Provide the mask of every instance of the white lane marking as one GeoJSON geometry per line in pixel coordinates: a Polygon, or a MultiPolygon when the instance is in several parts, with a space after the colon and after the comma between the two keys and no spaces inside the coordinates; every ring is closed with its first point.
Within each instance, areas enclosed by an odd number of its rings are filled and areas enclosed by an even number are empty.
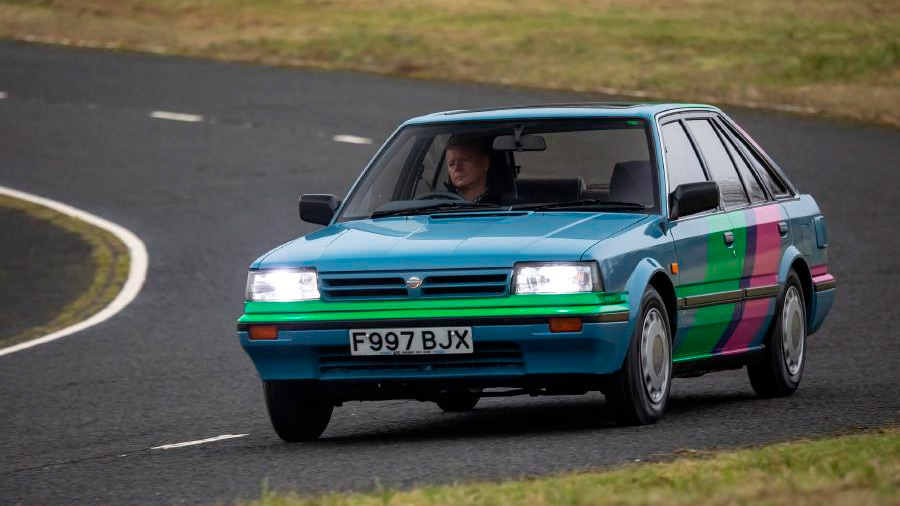
{"type": "Polygon", "coordinates": [[[236,438],[244,437],[250,434],[228,434],[204,439],[172,444],[168,444],[155,447],[152,447],[151,450],[164,449],[170,449],[196,445],[217,441],[236,438]]]}
{"type": "Polygon", "coordinates": [[[350,135],[340,134],[342,135],[334,135],[332,139],[336,142],[340,142],[354,144],[361,144],[363,145],[372,144],[373,140],[369,138],[350,135]]]}
{"type": "Polygon", "coordinates": [[[199,115],[166,111],[152,111],[149,116],[153,118],[186,122],[200,122],[204,120],[204,116],[199,115]]]}
{"type": "Polygon", "coordinates": [[[105,308],[87,319],[58,331],[15,345],[0,349],[0,356],[11,354],[32,347],[50,342],[75,333],[108,320],[123,309],[136,298],[145,280],[148,264],[148,255],[145,245],[134,233],[123,227],[105,219],[60,202],[6,187],[0,185],[0,194],[38,204],[105,230],[113,234],[127,246],[130,258],[128,276],[121,291],[105,308]]]}
{"type": "Polygon", "coordinates": [[[0,100],[7,98],[8,95],[7,92],[1,91],[0,92],[0,100]]]}

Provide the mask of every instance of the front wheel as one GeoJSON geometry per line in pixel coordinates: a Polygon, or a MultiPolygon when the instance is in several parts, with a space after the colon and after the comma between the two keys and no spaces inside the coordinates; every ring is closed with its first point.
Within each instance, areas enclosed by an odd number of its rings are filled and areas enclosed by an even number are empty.
{"type": "Polygon", "coordinates": [[[605,392],[607,401],[613,410],[613,415],[618,425],[641,425],[653,423],[661,417],[665,410],[670,390],[672,377],[672,344],[670,324],[664,302],[656,290],[649,287],[642,298],[640,315],[637,321],[622,368],[611,376],[605,392]]]}
{"type": "Polygon", "coordinates": [[[777,306],[775,321],[767,338],[763,357],[759,361],[748,365],[747,370],[752,387],[759,396],[765,398],[790,396],[799,386],[805,364],[806,308],[799,277],[791,270],[786,281],[784,289],[777,306]]]}
{"type": "Polygon", "coordinates": [[[302,383],[286,381],[264,381],[264,388],[266,403],[272,425],[277,435],[286,442],[293,442],[315,440],[323,433],[329,422],[333,411],[333,405],[323,394],[313,387],[302,383]]]}

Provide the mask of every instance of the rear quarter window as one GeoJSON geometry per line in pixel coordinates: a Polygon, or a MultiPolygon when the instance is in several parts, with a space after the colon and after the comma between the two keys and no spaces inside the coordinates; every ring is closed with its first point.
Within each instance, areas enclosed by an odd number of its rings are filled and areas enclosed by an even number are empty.
{"type": "Polygon", "coordinates": [[[777,196],[787,196],[791,194],[778,175],[774,173],[768,165],[764,162],[756,151],[747,140],[740,132],[734,130],[731,125],[727,125],[731,134],[739,145],[741,150],[772,195],[777,196]]]}
{"type": "Polygon", "coordinates": [[[749,197],[752,203],[755,203],[767,201],[767,197],[764,191],[756,173],[749,168],[743,154],[740,153],[733,138],[723,129],[719,122],[719,131],[723,133],[722,137],[725,145],[740,174],[749,197]]]}

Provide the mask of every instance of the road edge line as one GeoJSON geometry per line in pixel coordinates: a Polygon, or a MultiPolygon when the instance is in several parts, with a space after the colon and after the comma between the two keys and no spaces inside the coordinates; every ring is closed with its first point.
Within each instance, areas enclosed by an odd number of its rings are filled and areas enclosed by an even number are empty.
{"type": "Polygon", "coordinates": [[[122,310],[137,297],[145,281],[149,259],[146,247],[141,239],[131,231],[113,222],[61,202],[0,185],[0,194],[42,206],[102,229],[116,236],[128,248],[129,258],[129,269],[128,276],[121,290],[109,304],[92,316],[73,325],[40,337],[0,349],[0,356],[7,355],[62,338],[106,321],[122,310]]]}

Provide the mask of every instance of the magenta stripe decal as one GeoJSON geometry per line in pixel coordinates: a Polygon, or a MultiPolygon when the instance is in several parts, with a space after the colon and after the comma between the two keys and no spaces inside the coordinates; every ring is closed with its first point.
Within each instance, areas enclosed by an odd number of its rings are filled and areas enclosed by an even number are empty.
{"type": "MultiPolygon", "coordinates": [[[[777,224],[781,217],[781,208],[776,204],[752,209],[745,211],[748,230],[747,251],[754,260],[745,262],[741,287],[748,288],[777,284],[777,273],[781,255],[781,238],[777,224]]],[[[744,302],[739,321],[732,332],[716,351],[735,352],[759,343],[763,339],[774,299],[750,300],[744,302]]]]}
{"type": "Polygon", "coordinates": [[[756,216],[757,240],[755,252],[755,263],[749,287],[766,286],[777,284],[778,267],[780,262],[782,250],[781,245],[782,239],[778,229],[778,222],[782,219],[781,208],[778,204],[753,209],[756,216]]]}
{"type": "Polygon", "coordinates": [[[811,275],[814,277],[820,276],[826,274],[828,271],[828,266],[826,265],[819,265],[815,266],[810,266],[811,275]]]}

